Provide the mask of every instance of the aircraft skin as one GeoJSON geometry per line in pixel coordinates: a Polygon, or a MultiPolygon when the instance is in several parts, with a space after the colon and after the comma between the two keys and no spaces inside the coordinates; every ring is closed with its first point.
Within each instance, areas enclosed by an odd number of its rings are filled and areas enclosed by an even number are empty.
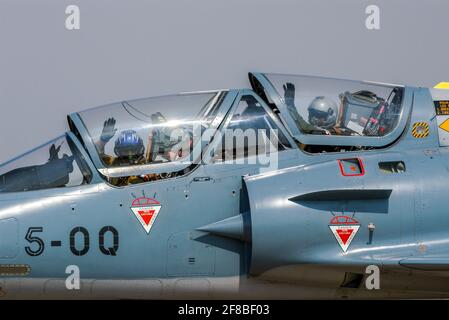
{"type": "MultiPolygon", "coordinates": [[[[403,86],[403,107],[394,136],[366,137],[373,145],[358,150],[331,152],[304,152],[291,128],[282,94],[267,82],[269,75],[254,73],[249,76],[253,89],[226,90],[212,125],[221,131],[235,111],[242,96],[251,95],[260,103],[289,141],[291,148],[278,152],[276,169],[266,170],[258,163],[214,163],[209,153],[204,151],[202,161],[192,171],[182,176],[117,187],[104,180],[109,171],[97,169],[98,159],[82,117],[78,114],[69,115],[70,131],[66,133],[91,171],[90,182],[77,186],[40,188],[30,191],[0,192],[0,299],[71,299],[76,298],[152,299],[195,298],[267,299],[414,298],[449,298],[449,200],[447,196],[449,168],[449,149],[445,145],[435,101],[449,100],[449,90],[403,86]],[[365,288],[366,269],[370,264],[380,268],[380,290],[365,288]],[[134,212],[144,206],[151,207],[156,216],[148,233],[134,212]],[[66,288],[67,266],[79,267],[81,282],[79,291],[66,288]],[[427,132],[416,134],[416,124],[427,128],[427,132]],[[260,90],[261,86],[273,101],[267,101],[260,90]],[[345,234],[348,227],[350,240],[337,237],[345,234]]],[[[357,137],[318,136],[310,137],[315,145],[342,138],[342,142],[329,142],[334,146],[360,145],[357,137]]],[[[27,167],[27,175],[35,169],[27,167]]],[[[215,141],[206,147],[213,148],[215,141]]]]}

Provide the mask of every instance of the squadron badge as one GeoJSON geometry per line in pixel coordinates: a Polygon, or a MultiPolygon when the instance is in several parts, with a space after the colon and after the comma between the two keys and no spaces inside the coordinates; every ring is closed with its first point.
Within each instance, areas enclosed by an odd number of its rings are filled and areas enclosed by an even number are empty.
{"type": "Polygon", "coordinates": [[[334,216],[330,222],[329,227],[336,239],[343,252],[346,252],[350,244],[357,233],[360,227],[359,222],[353,218],[348,216],[334,216]]]}
{"type": "Polygon", "coordinates": [[[132,204],[131,209],[134,214],[146,232],[149,233],[156,219],[161,208],[161,204],[156,200],[151,198],[141,197],[133,200],[132,204]]]}

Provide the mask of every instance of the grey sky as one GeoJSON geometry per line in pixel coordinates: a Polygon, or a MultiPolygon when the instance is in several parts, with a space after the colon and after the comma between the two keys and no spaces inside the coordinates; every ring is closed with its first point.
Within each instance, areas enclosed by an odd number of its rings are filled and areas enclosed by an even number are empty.
{"type": "Polygon", "coordinates": [[[447,36],[447,19],[449,12],[449,1],[441,0],[416,1],[402,0],[363,1],[359,0],[298,1],[290,0],[162,0],[158,1],[64,0],[0,0],[0,163],[66,131],[66,114],[119,100],[186,91],[248,86],[246,76],[248,71],[260,71],[307,74],[428,86],[444,80],[449,81],[449,40],[447,36]],[[381,29],[376,32],[365,29],[365,7],[370,4],[379,5],[381,12],[381,29]],[[81,12],[81,30],[71,31],[65,29],[65,7],[71,4],[79,5],[81,12]]]}

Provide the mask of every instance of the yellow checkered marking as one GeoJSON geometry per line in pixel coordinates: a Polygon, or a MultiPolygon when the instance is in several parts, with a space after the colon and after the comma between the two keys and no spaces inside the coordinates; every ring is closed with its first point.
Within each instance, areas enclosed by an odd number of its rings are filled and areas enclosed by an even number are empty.
{"type": "Polygon", "coordinates": [[[412,131],[412,136],[416,138],[424,138],[428,136],[429,134],[429,126],[427,122],[416,122],[413,124],[412,131]]]}

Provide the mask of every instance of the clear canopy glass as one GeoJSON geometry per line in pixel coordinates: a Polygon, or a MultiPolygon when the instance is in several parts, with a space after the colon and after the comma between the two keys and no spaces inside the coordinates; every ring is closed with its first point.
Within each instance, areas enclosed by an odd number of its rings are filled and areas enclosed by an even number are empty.
{"type": "Polygon", "coordinates": [[[113,168],[152,164],[158,164],[183,160],[191,158],[191,151],[195,148],[193,136],[195,130],[203,130],[209,127],[217,113],[220,101],[224,97],[224,92],[215,91],[209,92],[164,96],[126,101],[95,108],[80,112],[79,115],[85,126],[95,146],[99,156],[105,168],[113,168]]]}
{"type": "Polygon", "coordinates": [[[92,177],[92,173],[84,159],[72,140],[68,136],[64,135],[53,140],[33,150],[15,158],[5,163],[0,166],[0,192],[11,192],[30,191],[54,188],[77,186],[90,183],[92,177]]]}
{"type": "Polygon", "coordinates": [[[306,76],[295,76],[275,74],[268,74],[267,77],[285,103],[286,107],[298,130],[303,134],[322,135],[361,136],[381,137],[391,132],[397,127],[402,111],[402,102],[404,94],[404,90],[402,86],[383,85],[365,82],[306,76]]]}

